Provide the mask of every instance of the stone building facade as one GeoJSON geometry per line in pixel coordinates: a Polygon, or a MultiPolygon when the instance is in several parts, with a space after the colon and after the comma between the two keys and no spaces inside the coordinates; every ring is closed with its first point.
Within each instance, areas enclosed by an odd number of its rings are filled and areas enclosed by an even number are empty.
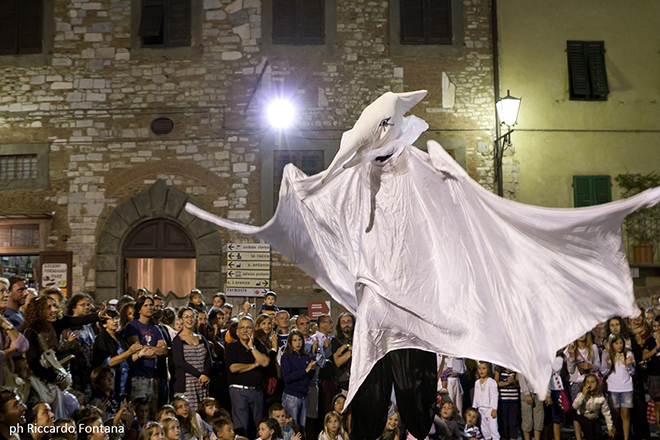
{"type": "MultiPolygon", "coordinates": [[[[495,122],[490,2],[483,0],[452,1],[454,43],[444,46],[403,46],[397,43],[399,0],[326,0],[325,44],[316,46],[284,46],[272,43],[272,0],[191,0],[191,46],[164,49],[142,48],[139,34],[141,6],[140,0],[44,0],[43,49],[41,54],[0,56],[0,155],[14,155],[40,148],[39,161],[47,160],[47,183],[38,185],[26,181],[22,187],[0,180],[0,216],[46,213],[51,217],[42,250],[73,251],[73,291],[93,292],[98,300],[113,298],[121,293],[122,242],[134,227],[149,219],[168,218],[186,230],[198,248],[197,286],[208,295],[223,288],[226,279],[222,248],[227,242],[250,241],[250,237],[236,236],[188,217],[181,207],[187,199],[218,215],[241,222],[260,224],[272,215],[273,156],[281,148],[323,149],[327,165],[337,149],[342,132],[351,128],[364,106],[386,91],[429,90],[429,95],[412,112],[429,123],[430,128],[418,146],[430,138],[439,140],[479,183],[492,190],[492,142],[495,122]],[[263,120],[264,107],[275,94],[292,98],[299,110],[295,128],[286,133],[274,133],[263,120]],[[151,128],[153,120],[166,117],[174,122],[171,133],[156,135],[151,128]]],[[[272,288],[282,294],[284,306],[312,299],[327,299],[310,278],[274,251],[272,259],[272,288]]],[[[507,180],[517,172],[509,157],[507,180]]]]}

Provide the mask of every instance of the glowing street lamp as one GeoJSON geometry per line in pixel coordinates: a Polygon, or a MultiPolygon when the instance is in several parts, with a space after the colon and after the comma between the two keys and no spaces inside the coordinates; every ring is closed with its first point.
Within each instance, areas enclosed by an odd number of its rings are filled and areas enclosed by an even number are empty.
{"type": "Polygon", "coordinates": [[[494,140],[494,169],[498,195],[503,196],[502,158],[505,150],[512,145],[511,140],[511,133],[515,130],[511,127],[517,123],[518,114],[521,102],[521,98],[516,98],[510,95],[510,91],[507,89],[507,95],[501,99],[496,104],[496,109],[498,118],[501,124],[507,126],[507,132],[494,140]]]}
{"type": "Polygon", "coordinates": [[[295,109],[292,103],[283,99],[279,99],[270,103],[267,109],[267,117],[270,124],[272,126],[279,129],[284,129],[288,127],[293,123],[295,115],[295,109]]]}

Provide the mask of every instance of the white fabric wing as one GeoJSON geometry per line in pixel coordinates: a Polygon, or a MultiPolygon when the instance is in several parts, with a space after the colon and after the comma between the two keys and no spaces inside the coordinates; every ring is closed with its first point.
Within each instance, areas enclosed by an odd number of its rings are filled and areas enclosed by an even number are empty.
{"type": "MultiPolygon", "coordinates": [[[[532,386],[543,395],[550,377],[550,366],[557,350],[615,314],[632,317],[639,313],[635,305],[629,267],[622,247],[620,228],[623,218],[633,210],[660,202],[660,187],[629,199],[592,207],[575,209],[552,209],[530,206],[499,198],[478,185],[436,142],[429,142],[429,154],[397,142],[393,155],[383,163],[373,160],[339,172],[334,179],[320,186],[321,175],[307,176],[292,165],[286,165],[275,216],[263,227],[248,226],[224,220],[189,204],[187,211],[226,228],[255,235],[271,244],[317,281],[334,299],[356,315],[356,321],[349,402],[375,363],[391,350],[414,348],[460,357],[486,360],[521,372],[532,386]]],[[[413,120],[410,130],[420,129],[413,120]]]]}

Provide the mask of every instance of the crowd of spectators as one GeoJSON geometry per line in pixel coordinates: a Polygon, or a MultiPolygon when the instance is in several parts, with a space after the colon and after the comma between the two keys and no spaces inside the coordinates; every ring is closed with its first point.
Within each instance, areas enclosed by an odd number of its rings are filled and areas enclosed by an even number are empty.
{"type": "MultiPolygon", "coordinates": [[[[32,292],[20,276],[0,279],[0,439],[49,439],[286,440],[349,440],[351,429],[351,408],[344,408],[349,384],[355,317],[344,312],[335,319],[325,313],[312,322],[307,315],[291,316],[276,306],[276,293],[268,292],[258,313],[248,301],[236,312],[223,293],[215,293],[208,308],[200,291],[192,289],[188,306],[173,309],[145,290],[98,305],[87,294],[79,293],[68,298],[56,287],[32,292]]],[[[649,419],[660,424],[660,318],[652,307],[635,320],[614,317],[556,353],[547,399],[542,399],[517,372],[489,363],[437,355],[438,399],[430,439],[490,439],[561,440],[563,426],[572,426],[576,440],[595,440],[606,434],[625,440],[650,439],[649,419]]],[[[391,403],[381,440],[412,438],[399,419],[395,401],[391,403]]]]}

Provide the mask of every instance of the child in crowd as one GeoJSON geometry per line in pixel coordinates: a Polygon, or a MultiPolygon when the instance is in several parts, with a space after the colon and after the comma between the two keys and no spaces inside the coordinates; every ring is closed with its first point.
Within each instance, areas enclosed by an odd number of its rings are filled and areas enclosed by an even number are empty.
{"type": "Polygon", "coordinates": [[[119,397],[115,391],[114,372],[110,367],[101,366],[94,369],[90,376],[93,389],[90,404],[105,410],[104,421],[113,419],[121,407],[121,403],[119,397]]]}
{"type": "Polygon", "coordinates": [[[163,419],[162,422],[164,434],[164,440],[180,440],[180,425],[178,420],[174,417],[168,416],[163,419]]]}
{"type": "Polygon", "coordinates": [[[269,411],[269,417],[277,420],[282,430],[283,440],[301,440],[302,436],[301,433],[296,433],[292,426],[286,423],[287,416],[287,412],[281,404],[277,403],[270,406],[269,411]]]}
{"type": "Polygon", "coordinates": [[[633,407],[633,379],[632,377],[635,373],[635,362],[632,350],[626,347],[624,337],[619,333],[611,333],[608,339],[608,344],[609,350],[603,352],[601,367],[602,373],[607,379],[608,390],[610,397],[611,410],[614,424],[615,425],[620,415],[622,422],[624,440],[629,440],[631,420],[630,417],[630,412],[633,407]]]}
{"type": "Polygon", "coordinates": [[[588,374],[585,378],[582,385],[581,391],[573,402],[573,408],[577,411],[576,418],[582,430],[585,440],[599,440],[602,436],[602,430],[600,416],[604,416],[610,437],[614,437],[614,426],[609,407],[596,377],[594,374],[588,374]]]}
{"type": "Polygon", "coordinates": [[[522,375],[518,374],[521,393],[521,407],[522,421],[521,425],[524,440],[531,440],[532,429],[534,432],[534,440],[541,440],[541,435],[544,428],[545,406],[543,401],[539,399],[537,394],[522,375]]]}
{"type": "Polygon", "coordinates": [[[498,424],[501,429],[505,439],[515,440],[518,436],[518,418],[521,412],[520,403],[520,391],[518,377],[517,373],[507,368],[500,366],[496,366],[494,378],[498,386],[499,404],[500,411],[498,424]]]}
{"type": "Polygon", "coordinates": [[[183,440],[200,440],[207,434],[201,425],[201,418],[197,413],[193,412],[187,399],[183,396],[177,396],[172,401],[172,405],[176,412],[176,416],[179,421],[183,440]]]}
{"type": "Polygon", "coordinates": [[[164,440],[164,431],[162,425],[156,422],[148,422],[142,430],[139,437],[139,440],[164,440]]]}
{"type": "Polygon", "coordinates": [[[237,439],[243,437],[235,436],[233,428],[233,423],[231,419],[227,418],[219,418],[214,421],[212,425],[214,434],[218,440],[232,440],[237,439]]]}
{"type": "Polygon", "coordinates": [[[199,312],[206,312],[207,310],[206,304],[204,303],[202,293],[199,289],[192,289],[190,293],[188,306],[194,309],[199,312]]]}
{"type": "Polygon", "coordinates": [[[335,396],[333,400],[333,410],[342,416],[342,425],[345,431],[350,435],[351,417],[350,408],[344,413],[344,405],[346,400],[346,396],[340,393],[335,396]]]}
{"type": "Polygon", "coordinates": [[[483,440],[483,436],[479,427],[479,411],[475,408],[471,407],[466,409],[464,413],[465,415],[466,425],[464,431],[464,438],[468,440],[483,440]]]}
{"type": "Polygon", "coordinates": [[[265,313],[270,315],[273,319],[279,310],[279,308],[275,304],[277,296],[275,292],[269,291],[264,295],[264,304],[261,306],[259,314],[265,313]]]}
{"type": "Polygon", "coordinates": [[[132,437],[137,438],[137,434],[139,435],[143,428],[148,422],[149,410],[149,401],[145,398],[138,398],[133,401],[131,406],[134,408],[134,417],[133,421],[130,426],[127,433],[127,437],[132,437]]]}
{"type": "MultiPolygon", "coordinates": [[[[389,415],[383,432],[378,440],[399,440],[399,435],[400,415],[395,409],[391,415],[389,415]]],[[[325,440],[321,439],[319,436],[319,440],[325,440]]],[[[342,437],[345,439],[347,437],[342,437]]],[[[331,412],[329,415],[333,413],[331,412]]]]}
{"type": "Polygon", "coordinates": [[[164,419],[168,417],[176,418],[176,412],[173,406],[171,405],[164,405],[156,411],[156,419],[159,423],[163,424],[164,419]]]}
{"type": "MultiPolygon", "coordinates": [[[[346,432],[343,428],[340,415],[334,411],[330,411],[325,415],[324,422],[324,428],[322,432],[318,435],[318,440],[349,440],[348,434],[346,432]]],[[[389,419],[388,424],[389,426],[389,419]]],[[[397,426],[398,429],[398,423],[397,426]]],[[[386,427],[387,430],[387,424],[386,427]]]]}
{"type": "Polygon", "coordinates": [[[458,440],[462,439],[463,433],[463,429],[455,419],[455,412],[456,414],[455,405],[450,401],[443,401],[440,406],[438,415],[435,420],[436,422],[436,432],[443,433],[443,430],[445,435],[440,435],[441,438],[453,439],[458,440]]]}
{"type": "Polygon", "coordinates": [[[213,297],[213,299],[212,308],[217,309],[219,309],[223,307],[226,302],[226,295],[221,292],[217,292],[213,297]]]}
{"type": "Polygon", "coordinates": [[[282,439],[282,433],[279,422],[272,418],[268,418],[261,421],[259,425],[258,431],[260,440],[273,440],[282,439]]]}
{"type": "Polygon", "coordinates": [[[491,363],[480,361],[477,366],[478,378],[475,383],[473,402],[473,407],[477,408],[481,417],[481,431],[485,439],[499,440],[500,438],[498,427],[497,413],[498,403],[498,389],[497,384],[492,377],[491,363]]]}

